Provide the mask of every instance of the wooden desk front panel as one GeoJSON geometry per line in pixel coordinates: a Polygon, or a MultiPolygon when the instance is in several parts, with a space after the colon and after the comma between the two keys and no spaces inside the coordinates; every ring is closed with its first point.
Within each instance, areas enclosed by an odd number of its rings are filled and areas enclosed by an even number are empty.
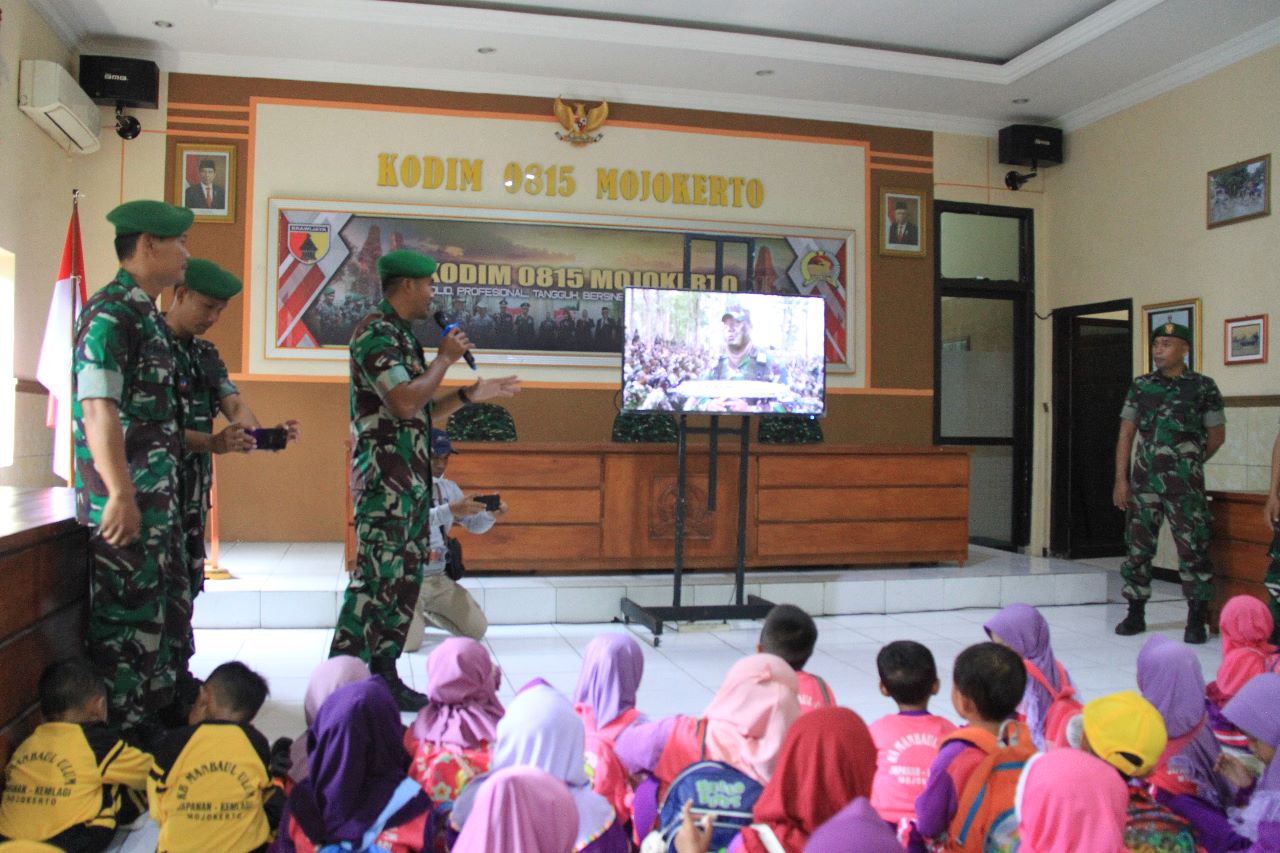
{"type": "MultiPolygon", "coordinates": [[[[766,448],[753,449],[748,467],[746,552],[751,567],[964,561],[967,555],[968,455],[963,448],[766,448]]],[[[461,532],[468,568],[495,571],[576,571],[668,569],[672,564],[677,475],[675,449],[672,445],[489,445],[460,443],[447,472],[467,493],[500,492],[511,510],[482,537],[461,532]]],[[[685,556],[689,568],[730,568],[736,548],[738,458],[733,443],[725,442],[719,458],[717,508],[707,512],[707,449],[691,448],[688,455],[685,556]]]]}
{"type": "Polygon", "coordinates": [[[1242,594],[1253,595],[1266,603],[1270,599],[1262,582],[1270,562],[1267,555],[1274,534],[1262,516],[1265,497],[1263,493],[1214,491],[1210,492],[1213,520],[1211,550],[1216,592],[1213,613],[1213,623],[1222,605],[1232,596],[1242,594]]]}

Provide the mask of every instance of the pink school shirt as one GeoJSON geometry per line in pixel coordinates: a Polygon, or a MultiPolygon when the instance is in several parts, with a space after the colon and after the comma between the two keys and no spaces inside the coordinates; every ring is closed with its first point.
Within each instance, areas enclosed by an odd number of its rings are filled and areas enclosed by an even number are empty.
{"type": "Polygon", "coordinates": [[[802,671],[796,671],[798,686],[797,699],[803,713],[826,707],[831,707],[836,705],[832,691],[825,681],[818,676],[802,671]]]}
{"type": "Polygon", "coordinates": [[[869,725],[869,729],[877,750],[877,769],[872,786],[871,805],[886,822],[897,824],[904,819],[914,818],[916,799],[925,789],[930,767],[937,755],[943,739],[957,727],[949,721],[924,711],[908,711],[886,716],[869,725]]]}

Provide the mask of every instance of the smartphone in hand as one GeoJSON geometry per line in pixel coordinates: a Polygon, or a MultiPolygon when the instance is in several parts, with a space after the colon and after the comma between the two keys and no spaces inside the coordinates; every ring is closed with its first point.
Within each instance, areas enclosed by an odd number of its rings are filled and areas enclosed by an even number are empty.
{"type": "Polygon", "coordinates": [[[254,428],[246,429],[246,433],[253,437],[256,442],[256,449],[278,451],[286,448],[288,439],[288,430],[283,427],[275,427],[271,428],[254,428]]]}
{"type": "Polygon", "coordinates": [[[480,495],[474,496],[474,500],[484,505],[487,511],[491,512],[498,511],[501,505],[501,499],[499,494],[490,494],[488,495],[480,495]]]}

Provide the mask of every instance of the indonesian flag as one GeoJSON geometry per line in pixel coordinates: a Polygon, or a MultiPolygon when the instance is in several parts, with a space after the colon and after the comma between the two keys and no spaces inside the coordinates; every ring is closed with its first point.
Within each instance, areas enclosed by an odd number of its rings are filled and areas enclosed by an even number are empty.
{"type": "Polygon", "coordinates": [[[46,426],[55,429],[53,464],[53,472],[70,484],[72,480],[71,427],[71,374],[74,344],[72,326],[87,298],[78,214],[78,209],[73,206],[57,280],[54,289],[37,366],[36,378],[49,392],[46,426]]]}

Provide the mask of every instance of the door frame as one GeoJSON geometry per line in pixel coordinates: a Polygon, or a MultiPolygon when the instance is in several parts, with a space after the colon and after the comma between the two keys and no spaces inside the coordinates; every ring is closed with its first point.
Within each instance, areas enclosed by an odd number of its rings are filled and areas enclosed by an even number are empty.
{"type": "Polygon", "coordinates": [[[1129,315],[1129,333],[1131,350],[1133,337],[1133,300],[1129,298],[1057,308],[1053,311],[1052,342],[1052,378],[1051,401],[1052,410],[1049,548],[1050,555],[1066,557],[1071,553],[1070,528],[1071,473],[1072,467],[1070,432],[1071,416],[1070,382],[1071,378],[1071,345],[1073,341],[1073,320],[1081,316],[1125,310],[1129,315]]]}
{"type": "Polygon", "coordinates": [[[935,444],[1011,446],[1013,455],[1011,543],[1000,543],[969,537],[975,543],[1004,548],[1022,549],[1029,543],[1032,480],[1035,308],[1034,210],[1028,208],[936,200],[933,206],[934,248],[934,382],[933,439],[935,444]],[[1014,403],[1012,437],[1008,439],[973,436],[941,436],[941,369],[942,297],[953,297],[1008,299],[1013,303],[1013,328],[1014,354],[1013,379],[1014,403]],[[1017,280],[944,278],[942,274],[941,227],[943,213],[971,214],[1019,219],[1019,271],[1017,280]]]}

